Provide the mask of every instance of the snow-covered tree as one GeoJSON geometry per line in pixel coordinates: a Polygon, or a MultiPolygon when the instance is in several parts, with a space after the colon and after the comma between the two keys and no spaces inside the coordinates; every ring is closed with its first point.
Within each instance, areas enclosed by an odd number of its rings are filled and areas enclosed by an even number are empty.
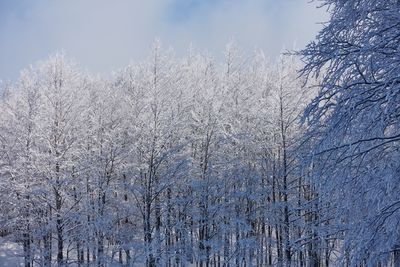
{"type": "Polygon", "coordinates": [[[326,204],[332,204],[334,222],[327,230],[326,234],[335,233],[342,241],[342,260],[353,266],[360,264],[371,266],[377,264],[386,264],[393,259],[398,266],[400,259],[399,247],[400,243],[399,221],[400,215],[399,175],[400,107],[400,46],[400,2],[396,0],[368,0],[362,1],[322,0],[322,4],[328,7],[331,17],[317,37],[316,41],[312,42],[301,53],[306,64],[302,71],[306,76],[321,75],[321,82],[318,94],[306,110],[305,117],[309,126],[308,137],[313,144],[313,156],[309,162],[322,194],[319,198],[326,204]]]}
{"type": "Polygon", "coordinates": [[[156,41],[148,61],[123,68],[108,79],[83,73],[62,54],[57,54],[23,72],[18,82],[10,85],[0,102],[0,169],[1,233],[23,246],[26,267],[55,265],[102,266],[231,266],[306,265],[314,255],[320,253],[314,244],[316,218],[309,215],[320,211],[312,206],[316,197],[312,176],[299,168],[304,146],[299,146],[304,128],[299,123],[299,116],[309,98],[302,88],[303,81],[297,78],[298,61],[292,57],[282,57],[276,62],[269,62],[260,51],[246,58],[234,44],[227,45],[222,65],[210,57],[191,50],[186,58],[178,59],[156,41]]]}

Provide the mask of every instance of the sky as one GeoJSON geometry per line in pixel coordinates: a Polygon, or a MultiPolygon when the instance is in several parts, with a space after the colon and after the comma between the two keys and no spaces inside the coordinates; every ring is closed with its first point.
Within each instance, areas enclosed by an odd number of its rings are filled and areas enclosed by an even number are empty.
{"type": "Polygon", "coordinates": [[[78,62],[81,67],[93,73],[108,74],[133,62],[145,60],[150,55],[152,43],[157,39],[167,48],[172,47],[178,57],[183,57],[191,47],[201,52],[206,52],[217,59],[221,58],[226,44],[232,41],[246,54],[250,54],[256,49],[262,49],[269,58],[277,57],[284,49],[300,49],[313,39],[321,28],[321,23],[328,20],[327,12],[323,8],[316,9],[316,3],[309,0],[0,0],[0,80],[16,80],[21,70],[57,51],[64,51],[68,57],[78,62]]]}

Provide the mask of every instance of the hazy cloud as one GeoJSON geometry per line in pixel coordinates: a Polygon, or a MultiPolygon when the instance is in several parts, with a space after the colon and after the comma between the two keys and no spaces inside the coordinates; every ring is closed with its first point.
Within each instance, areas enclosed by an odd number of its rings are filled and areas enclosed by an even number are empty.
{"type": "Polygon", "coordinates": [[[324,10],[317,10],[314,4],[304,0],[156,0],[141,1],[137,0],[38,0],[34,1],[22,0],[18,1],[2,0],[0,4],[0,79],[15,79],[21,69],[45,57],[55,51],[64,49],[69,57],[75,58],[81,65],[93,72],[107,73],[133,61],[145,59],[149,53],[151,44],[155,38],[159,38],[165,46],[172,46],[178,55],[184,55],[191,42],[198,50],[207,50],[218,58],[226,43],[233,39],[246,52],[260,47],[266,54],[273,57],[279,54],[283,47],[292,47],[295,41],[300,48],[314,37],[320,27],[317,23],[327,19],[324,10]]]}

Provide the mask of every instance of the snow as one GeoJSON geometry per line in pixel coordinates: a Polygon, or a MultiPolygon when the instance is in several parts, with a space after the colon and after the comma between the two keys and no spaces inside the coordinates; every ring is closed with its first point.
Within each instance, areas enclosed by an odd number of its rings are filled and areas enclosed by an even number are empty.
{"type": "Polygon", "coordinates": [[[19,255],[22,255],[22,248],[18,244],[11,242],[10,242],[3,238],[0,238],[0,266],[5,267],[10,267],[23,266],[23,258],[19,255]]]}

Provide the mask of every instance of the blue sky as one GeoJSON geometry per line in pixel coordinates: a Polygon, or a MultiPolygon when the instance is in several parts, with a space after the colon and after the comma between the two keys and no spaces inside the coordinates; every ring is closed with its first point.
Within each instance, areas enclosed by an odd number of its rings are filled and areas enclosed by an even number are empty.
{"type": "Polygon", "coordinates": [[[184,56],[191,44],[197,50],[206,51],[218,59],[222,56],[225,44],[234,40],[244,53],[250,53],[255,49],[263,49],[267,56],[276,57],[284,48],[301,47],[314,38],[321,26],[317,23],[328,20],[326,12],[307,0],[136,0],[0,0],[0,80],[14,80],[18,77],[20,70],[56,51],[63,50],[84,68],[94,73],[109,73],[132,62],[146,59],[149,54],[151,45],[156,38],[160,39],[165,47],[173,47],[177,56],[184,56]]]}

